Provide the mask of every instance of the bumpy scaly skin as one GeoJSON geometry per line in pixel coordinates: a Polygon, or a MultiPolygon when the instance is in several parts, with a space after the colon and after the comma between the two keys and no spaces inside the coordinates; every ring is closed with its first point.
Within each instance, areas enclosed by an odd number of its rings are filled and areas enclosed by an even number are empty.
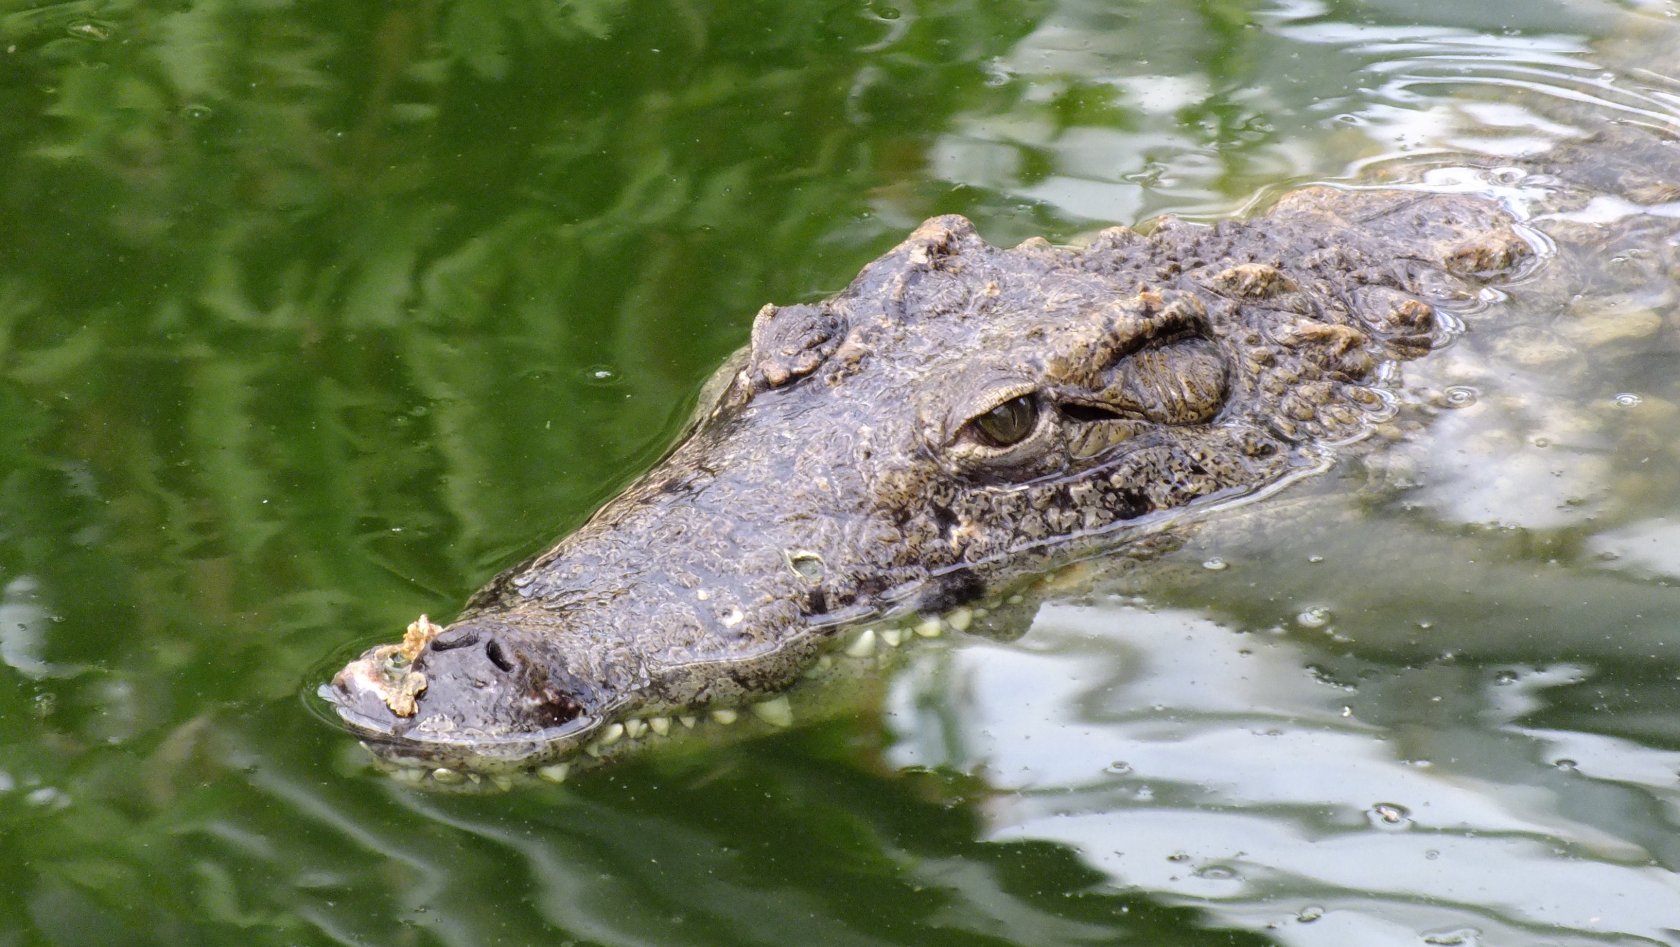
{"type": "Polygon", "coordinates": [[[842,626],[889,613],[943,611],[1053,561],[1110,546],[1178,511],[1263,488],[1322,464],[1327,447],[1359,436],[1387,403],[1377,381],[1382,366],[1426,354],[1450,332],[1443,312],[1474,304],[1482,285],[1517,275],[1535,256],[1505,211],[1487,199],[1416,191],[1310,189],[1291,193],[1257,219],[1205,226],[1164,219],[1148,234],[1111,228],[1080,250],[1032,240],[1008,251],[987,245],[960,216],[933,218],[863,271],[847,290],[821,304],[763,308],[753,326],[750,354],[721,397],[666,459],[551,550],[494,580],[446,630],[424,627],[403,646],[377,647],[344,669],[323,692],[377,753],[391,761],[483,771],[532,765],[566,756],[619,720],[742,703],[786,688],[842,626]],[[976,418],[1019,397],[1032,427],[1005,447],[976,418]]]}

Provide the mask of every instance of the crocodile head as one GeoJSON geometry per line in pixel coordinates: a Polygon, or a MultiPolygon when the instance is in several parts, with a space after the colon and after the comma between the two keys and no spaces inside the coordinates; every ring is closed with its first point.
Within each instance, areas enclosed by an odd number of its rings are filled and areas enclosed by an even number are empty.
{"type": "Polygon", "coordinates": [[[730,366],[687,434],[655,467],[549,551],[495,579],[447,629],[420,621],[402,644],[370,649],[321,691],[377,754],[391,761],[470,772],[541,765],[642,723],[760,700],[790,685],[844,626],[909,613],[939,613],[1057,560],[1113,546],[1186,510],[1260,490],[1322,464],[1328,447],[1357,437],[1388,402],[1378,380],[1383,365],[1427,353],[1450,329],[1445,309],[1474,301],[1478,280],[1511,272],[1533,253],[1498,206],[1473,198],[1399,191],[1363,192],[1315,188],[1288,196],[1258,220],[1205,226],[1164,219],[1147,235],[1115,227],[1077,250],[1033,240],[1007,250],[989,246],[962,217],[936,217],[864,270],[846,291],[821,303],[760,310],[744,360],[730,366]]]}

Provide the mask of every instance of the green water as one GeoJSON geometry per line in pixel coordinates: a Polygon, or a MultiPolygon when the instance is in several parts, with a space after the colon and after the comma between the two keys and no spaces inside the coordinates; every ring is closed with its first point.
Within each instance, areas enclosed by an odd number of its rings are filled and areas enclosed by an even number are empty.
{"type": "Polygon", "coordinates": [[[1438,384],[1478,384],[1485,397],[1393,453],[1404,487],[1369,500],[1366,467],[1339,471],[1299,490],[1365,517],[1357,531],[1299,513],[1257,540],[1207,533],[1142,584],[1143,598],[1074,595],[1047,604],[1022,639],[927,649],[861,714],[702,754],[619,766],[566,786],[477,797],[419,793],[369,771],[357,746],[314,714],[306,696],[337,662],[424,612],[443,618],[498,569],[542,547],[659,454],[709,370],[744,341],[756,308],[830,293],[926,215],[962,212],[996,243],[1171,212],[1229,214],[1267,186],[1352,175],[1367,162],[1447,147],[1510,154],[1570,133],[1535,103],[1583,99],[1610,114],[1680,114],[1676,85],[1620,49],[1680,48],[1679,4],[1134,0],[739,3],[477,0],[374,4],[92,1],[0,7],[0,944],[1680,944],[1680,497],[1675,494],[1675,302],[1653,289],[1627,305],[1667,327],[1611,353],[1597,377],[1497,370],[1500,346],[1466,343],[1434,369],[1438,384]]]}

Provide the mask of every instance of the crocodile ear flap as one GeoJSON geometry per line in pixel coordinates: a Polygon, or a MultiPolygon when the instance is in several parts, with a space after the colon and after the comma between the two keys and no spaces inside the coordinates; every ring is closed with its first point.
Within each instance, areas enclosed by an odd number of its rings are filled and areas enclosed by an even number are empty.
{"type": "Polygon", "coordinates": [[[749,372],[764,388],[781,387],[816,370],[835,349],[845,335],[845,321],[825,303],[784,307],[766,305],[757,314],[752,327],[749,372]]]}

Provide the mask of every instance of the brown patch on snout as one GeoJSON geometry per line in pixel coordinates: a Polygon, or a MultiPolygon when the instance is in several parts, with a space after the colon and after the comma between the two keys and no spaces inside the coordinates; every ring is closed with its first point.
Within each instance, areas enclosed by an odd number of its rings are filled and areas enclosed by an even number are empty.
{"type": "Polygon", "coordinates": [[[804,305],[785,307],[766,305],[760,309],[753,323],[749,370],[768,388],[782,387],[815,371],[836,349],[845,335],[845,324],[840,315],[827,305],[804,305]]]}
{"type": "Polygon", "coordinates": [[[1370,338],[1366,333],[1353,326],[1309,320],[1300,320],[1283,326],[1276,334],[1276,341],[1291,348],[1309,350],[1308,355],[1329,371],[1341,373],[1351,379],[1363,378],[1376,369],[1376,361],[1369,350],[1370,338]]]}

